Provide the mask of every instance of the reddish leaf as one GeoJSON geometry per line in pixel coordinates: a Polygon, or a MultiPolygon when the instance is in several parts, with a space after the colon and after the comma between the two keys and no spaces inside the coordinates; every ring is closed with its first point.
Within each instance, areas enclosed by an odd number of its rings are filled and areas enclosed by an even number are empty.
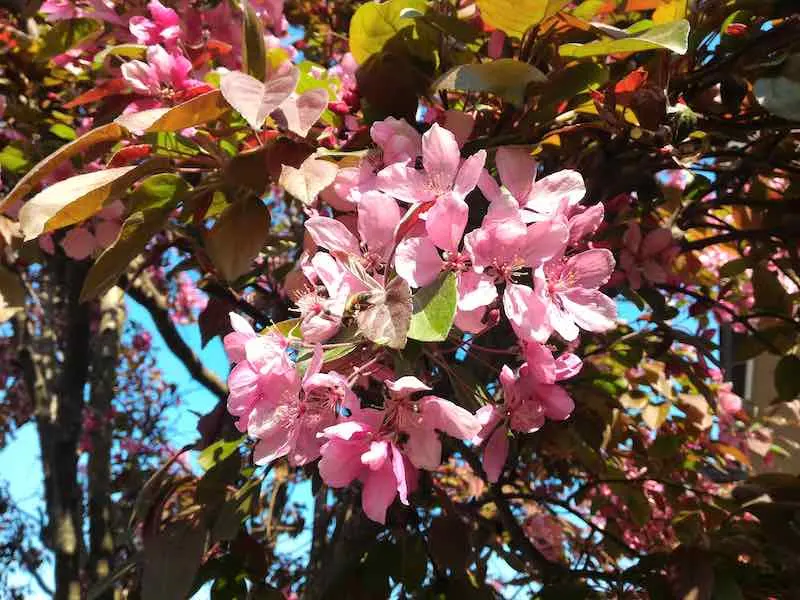
{"type": "Polygon", "coordinates": [[[121,94],[129,89],[128,83],[122,79],[112,79],[99,84],[90,90],[78,96],[64,105],[64,109],[70,109],[79,106],[96,102],[109,96],[121,94]]]}

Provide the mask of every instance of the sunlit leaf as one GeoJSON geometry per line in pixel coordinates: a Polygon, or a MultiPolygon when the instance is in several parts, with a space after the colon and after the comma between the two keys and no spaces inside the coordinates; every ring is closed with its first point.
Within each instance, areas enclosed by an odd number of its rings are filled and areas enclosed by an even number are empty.
{"type": "Polygon", "coordinates": [[[226,73],[221,80],[221,91],[226,101],[239,112],[248,124],[255,130],[261,130],[268,115],[279,107],[294,92],[299,76],[299,71],[293,67],[278,76],[272,78],[265,83],[244,73],[236,71],[226,73]]]}
{"type": "Polygon", "coordinates": [[[413,25],[415,13],[424,13],[426,9],[426,4],[424,0],[390,0],[380,3],[373,1],[366,2],[357,9],[351,21],[349,33],[350,51],[358,63],[363,63],[372,55],[381,51],[385,43],[403,29],[413,25]],[[414,12],[408,12],[410,8],[414,12]]]}
{"type": "Polygon", "coordinates": [[[61,147],[38,163],[22,178],[0,204],[0,212],[12,205],[32,191],[36,185],[70,158],[83,154],[90,148],[100,144],[119,141],[125,136],[126,132],[117,123],[110,123],[87,132],[75,140],[61,147]]]}
{"type": "Polygon", "coordinates": [[[51,185],[25,203],[19,213],[19,219],[26,241],[37,237],[42,234],[83,221],[100,211],[105,205],[118,196],[140,178],[167,167],[161,160],[153,160],[140,165],[107,169],[78,175],[51,185]]]}
{"type": "Polygon", "coordinates": [[[756,79],[754,86],[754,93],[759,103],[763,108],[771,113],[788,120],[800,121],[800,54],[793,54],[785,61],[779,76],[756,79]]]}
{"type": "Polygon", "coordinates": [[[412,297],[413,309],[408,335],[409,338],[421,341],[442,341],[446,339],[455,318],[457,298],[457,281],[454,272],[443,273],[435,282],[417,291],[412,297]]]}
{"type": "Polygon", "coordinates": [[[521,38],[525,31],[545,19],[555,14],[567,4],[567,0],[477,0],[477,4],[480,10],[481,18],[492,27],[503,30],[508,35],[521,38]]]}
{"type": "MultiPolygon", "coordinates": [[[[617,30],[622,37],[617,37],[591,42],[585,44],[573,43],[564,44],[559,47],[559,53],[563,56],[575,57],[575,58],[666,49],[681,55],[686,53],[688,47],[689,31],[689,23],[685,20],[676,21],[652,27],[641,33],[632,34],[623,30],[617,30]]],[[[614,28],[606,27],[607,33],[611,33],[614,28]]]]}
{"type": "Polygon", "coordinates": [[[223,115],[229,108],[220,90],[213,90],[202,94],[171,108],[159,108],[123,115],[115,119],[115,123],[134,133],[140,134],[154,132],[173,132],[203,124],[217,119],[223,115]]]}
{"type": "Polygon", "coordinates": [[[529,83],[540,83],[546,81],[544,74],[530,64],[512,59],[499,59],[490,62],[461,65],[453,68],[434,83],[433,90],[453,90],[471,92],[488,92],[499,96],[513,104],[519,105],[525,102],[525,91],[529,83]]]}

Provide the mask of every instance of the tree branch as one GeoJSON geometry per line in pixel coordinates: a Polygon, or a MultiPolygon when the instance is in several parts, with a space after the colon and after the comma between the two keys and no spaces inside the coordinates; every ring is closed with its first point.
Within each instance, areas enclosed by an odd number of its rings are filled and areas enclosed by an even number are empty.
{"type": "Polygon", "coordinates": [[[225,401],[228,393],[227,385],[220,380],[218,376],[204,366],[192,349],[183,339],[169,316],[169,311],[166,299],[157,289],[147,274],[143,273],[134,280],[123,286],[134,300],[148,311],[162,337],[171,351],[185,366],[194,379],[200,383],[221,401],[225,401]]]}

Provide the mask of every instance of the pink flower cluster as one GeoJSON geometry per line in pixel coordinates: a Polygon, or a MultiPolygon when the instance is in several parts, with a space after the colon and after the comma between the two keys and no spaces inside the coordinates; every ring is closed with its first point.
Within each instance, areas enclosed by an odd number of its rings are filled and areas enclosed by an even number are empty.
{"type": "Polygon", "coordinates": [[[242,318],[232,315],[235,332],[224,341],[234,367],[230,377],[229,411],[238,418],[239,428],[257,439],[256,460],[266,463],[286,455],[292,465],[306,464],[321,456],[319,470],[325,482],[336,488],[361,480],[365,513],[381,523],[395,496],[405,503],[417,483],[417,469],[437,469],[441,461],[440,433],[485,446],[484,465],[489,480],[497,481],[507,457],[509,431],[531,433],[542,427],[546,419],[563,420],[570,416],[575,404],[559,382],[579,372],[582,360],[568,352],[556,358],[545,344],[554,333],[567,343],[577,340],[580,330],[604,331],[615,327],[616,304],[600,290],[614,271],[615,260],[608,249],[590,247],[586,241],[603,221],[603,205],[581,206],[585,191],[583,180],[576,171],[561,171],[537,180],[537,165],[524,148],[499,148],[495,158],[499,183],[486,168],[487,154],[484,149],[464,158],[460,149],[471,133],[472,119],[449,111],[436,119],[458,125],[459,136],[435,122],[423,135],[405,121],[390,118],[372,125],[371,135],[375,145],[356,166],[339,170],[328,180],[331,164],[312,157],[289,175],[306,178],[304,189],[323,189],[319,196],[327,206],[311,198],[306,230],[310,238],[300,262],[303,279],[297,299],[301,350],[317,346],[302,376],[289,341],[274,332],[259,337],[242,318]],[[504,393],[502,403],[486,405],[474,415],[450,401],[427,394],[431,389],[416,377],[383,378],[383,407],[364,409],[346,379],[335,373],[321,373],[323,345],[340,332],[354,298],[396,274],[414,288],[424,288],[448,272],[457,280],[457,307],[454,325],[463,334],[478,335],[497,324],[502,313],[516,335],[524,361],[518,369],[504,364],[498,378],[504,393]],[[471,194],[478,188],[490,204],[479,227],[468,228],[471,194]]]}
{"type": "Polygon", "coordinates": [[[437,430],[468,440],[481,428],[474,415],[446,400],[430,395],[417,399],[412,396],[431,389],[415,377],[402,377],[396,381],[386,380],[387,399],[382,409],[362,408],[345,378],[336,372],[322,373],[323,356],[321,346],[317,345],[303,375],[290,357],[288,339],[274,333],[258,336],[247,321],[235,314],[230,314],[234,332],[225,337],[224,344],[229,357],[236,364],[229,377],[230,393],[228,403],[228,411],[238,419],[236,427],[257,439],[254,458],[258,464],[266,464],[286,455],[291,465],[304,465],[320,457],[319,470],[325,482],[333,487],[344,487],[357,478],[364,483],[362,502],[365,513],[374,520],[384,523],[387,510],[398,494],[403,503],[408,504],[408,495],[416,486],[418,468],[435,469],[441,463],[441,445],[437,430]]]}

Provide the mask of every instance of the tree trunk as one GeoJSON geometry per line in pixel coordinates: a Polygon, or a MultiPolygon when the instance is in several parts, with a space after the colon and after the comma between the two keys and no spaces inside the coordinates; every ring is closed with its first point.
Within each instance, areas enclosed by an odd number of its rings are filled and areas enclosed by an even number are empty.
{"type": "Polygon", "coordinates": [[[43,314],[42,331],[29,331],[28,365],[29,379],[36,405],[36,415],[44,477],[46,506],[48,518],[47,537],[55,559],[55,600],[81,600],[82,534],[82,491],[78,476],[78,448],[82,427],[82,414],[89,359],[90,323],[90,305],[78,301],[86,270],[85,265],[55,257],[46,266],[52,274],[40,291],[43,314]]]}
{"type": "MultiPolygon", "coordinates": [[[[89,567],[92,584],[102,581],[111,573],[114,542],[111,526],[111,453],[112,431],[111,408],[116,389],[120,344],[126,317],[123,292],[119,287],[113,287],[102,298],[100,304],[100,328],[94,340],[90,374],[91,387],[89,407],[93,423],[89,438],[91,444],[88,466],[89,567]]],[[[113,600],[113,590],[109,589],[99,596],[98,600],[113,600]]]]}

